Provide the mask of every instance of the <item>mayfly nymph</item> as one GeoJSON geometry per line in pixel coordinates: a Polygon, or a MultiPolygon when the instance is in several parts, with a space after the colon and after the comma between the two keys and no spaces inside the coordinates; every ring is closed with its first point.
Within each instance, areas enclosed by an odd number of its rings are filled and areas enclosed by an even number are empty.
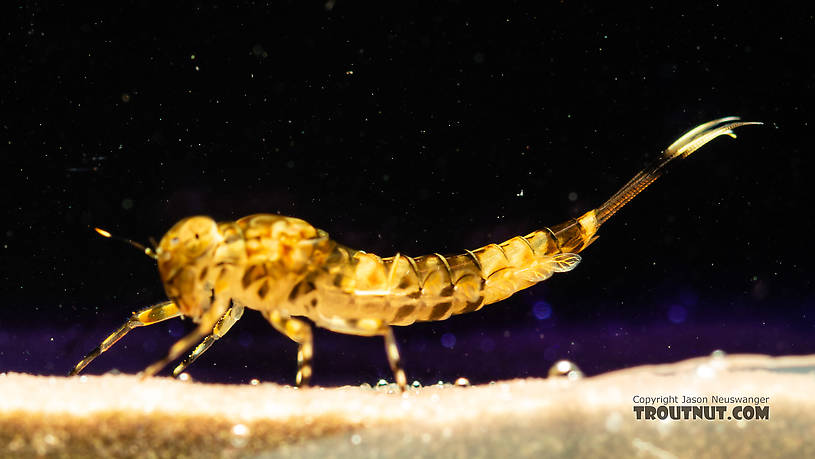
{"type": "MultiPolygon", "coordinates": [[[[348,248],[330,239],[327,233],[300,219],[268,214],[253,215],[234,221],[217,223],[208,216],[195,216],[181,220],[168,231],[154,249],[129,241],[155,260],[169,300],[133,313],[129,320],[78,363],[70,374],[75,375],[132,329],[181,316],[192,318],[199,326],[172,346],[165,357],[146,368],[142,376],[150,377],[197,344],[193,351],[172,372],[177,377],[240,319],[245,307],[257,310],[279,331],[298,344],[296,384],[302,386],[308,385],[312,372],[312,324],[340,333],[384,337],[387,357],[399,388],[408,386],[391,326],[406,326],[415,322],[445,320],[451,316],[476,311],[546,279],[554,273],[570,271],[582,260],[578,254],[595,240],[598,228],[623,206],[656,180],[673,159],[687,156],[720,135],[734,136],[733,128],[762,123],[738,121],[738,117],[726,117],[700,125],[680,137],[603,204],[575,219],[457,255],[434,254],[416,257],[397,254],[387,258],[348,248]]],[[[111,237],[110,233],[96,229],[102,236],[111,237]]]]}

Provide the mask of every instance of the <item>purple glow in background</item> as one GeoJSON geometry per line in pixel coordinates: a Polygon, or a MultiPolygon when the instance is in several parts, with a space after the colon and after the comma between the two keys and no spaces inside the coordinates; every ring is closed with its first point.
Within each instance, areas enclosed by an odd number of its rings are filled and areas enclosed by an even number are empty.
{"type": "MultiPolygon", "coordinates": [[[[811,12],[793,8],[727,9],[701,2],[674,7],[666,2],[623,9],[571,2],[497,3],[485,10],[450,2],[392,15],[388,8],[338,1],[332,10],[304,2],[236,2],[227,16],[221,7],[165,4],[161,13],[137,3],[116,3],[90,11],[77,4],[35,5],[17,10],[16,25],[5,37],[0,104],[6,113],[0,131],[0,172],[7,189],[0,211],[3,240],[0,246],[0,370],[62,375],[137,309],[166,299],[153,261],[121,241],[102,239],[90,229],[97,226],[140,242],[159,237],[181,218],[202,213],[226,221],[263,211],[303,218],[346,245],[384,256],[459,253],[569,220],[600,204],[680,134],[700,123],[731,114],[767,124],[740,130],[738,139],[720,138],[680,163],[605,225],[577,268],[472,314],[395,329],[409,377],[426,383],[466,376],[474,383],[546,374],[555,361],[568,358],[590,375],[639,364],[669,362],[718,350],[778,355],[815,353],[815,246],[807,239],[815,230],[810,212],[815,156],[811,155],[811,115],[802,102],[815,99],[810,60],[789,57],[811,55],[811,12]]],[[[247,310],[244,318],[188,371],[197,380],[240,383],[254,378],[292,384],[296,365],[296,345],[275,331],[256,311],[247,310]]],[[[391,378],[381,339],[339,335],[316,328],[314,381],[318,384],[355,384],[391,378]]],[[[141,371],[194,326],[190,321],[175,321],[136,329],[86,369],[90,373],[141,371]]]]}

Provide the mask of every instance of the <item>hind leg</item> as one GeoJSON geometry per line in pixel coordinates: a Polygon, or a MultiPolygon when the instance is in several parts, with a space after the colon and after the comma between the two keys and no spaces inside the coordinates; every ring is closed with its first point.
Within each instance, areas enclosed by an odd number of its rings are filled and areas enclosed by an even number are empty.
{"type": "Polygon", "coordinates": [[[309,385],[312,373],[313,341],[313,337],[311,326],[305,321],[291,317],[284,317],[277,310],[264,315],[273,327],[294,341],[299,344],[297,358],[298,369],[296,377],[296,383],[297,387],[304,387],[309,385]]]}
{"type": "Polygon", "coordinates": [[[405,392],[407,385],[407,378],[401,360],[398,348],[393,332],[392,328],[383,321],[379,319],[342,319],[334,317],[330,320],[322,321],[317,324],[337,333],[357,335],[360,336],[383,336],[387,358],[396,381],[401,391],[405,392]]]}

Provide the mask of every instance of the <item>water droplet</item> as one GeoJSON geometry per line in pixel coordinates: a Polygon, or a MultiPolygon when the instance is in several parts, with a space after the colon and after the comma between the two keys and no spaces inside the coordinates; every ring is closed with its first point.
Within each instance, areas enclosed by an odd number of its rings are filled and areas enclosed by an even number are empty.
{"type": "Polygon", "coordinates": [[[367,382],[360,384],[359,388],[360,387],[362,389],[370,389],[373,387],[368,383],[367,382]]]}
{"type": "Polygon", "coordinates": [[[254,378],[250,380],[250,385],[255,386],[256,386],[260,384],[260,381],[258,379],[254,378]]]}
{"type": "Polygon", "coordinates": [[[417,380],[414,380],[411,385],[412,388],[417,389],[421,388],[422,387],[421,383],[417,380]]]}
{"type": "Polygon", "coordinates": [[[361,444],[362,439],[360,435],[358,434],[353,434],[350,439],[350,440],[353,445],[357,445],[361,444]]]}
{"type": "Polygon", "coordinates": [[[243,447],[247,444],[250,431],[246,425],[242,424],[235,424],[231,429],[232,434],[231,443],[233,447],[239,448],[243,447]]]}
{"type": "Polygon", "coordinates": [[[618,412],[612,412],[606,417],[605,424],[605,428],[608,432],[615,433],[619,432],[621,428],[623,421],[623,416],[618,412]]]}
{"type": "Polygon", "coordinates": [[[548,377],[566,377],[568,380],[572,381],[580,379],[584,376],[581,370],[573,363],[567,360],[562,360],[555,363],[550,369],[548,373],[548,377]]]}
{"type": "Polygon", "coordinates": [[[192,380],[191,376],[187,373],[186,372],[182,372],[182,373],[178,375],[177,379],[180,381],[184,382],[188,382],[192,380]]]}
{"type": "Polygon", "coordinates": [[[696,371],[697,375],[701,378],[709,379],[715,377],[715,370],[711,365],[703,364],[698,366],[696,371]]]}
{"type": "Polygon", "coordinates": [[[388,383],[385,379],[381,379],[376,383],[377,388],[385,387],[389,384],[388,383]]]}
{"type": "Polygon", "coordinates": [[[470,386],[470,383],[468,379],[464,377],[460,377],[455,381],[454,385],[460,387],[466,387],[470,386]]]}
{"type": "Polygon", "coordinates": [[[711,357],[715,359],[722,359],[726,357],[726,352],[720,349],[716,349],[718,350],[714,350],[711,354],[711,357]]]}

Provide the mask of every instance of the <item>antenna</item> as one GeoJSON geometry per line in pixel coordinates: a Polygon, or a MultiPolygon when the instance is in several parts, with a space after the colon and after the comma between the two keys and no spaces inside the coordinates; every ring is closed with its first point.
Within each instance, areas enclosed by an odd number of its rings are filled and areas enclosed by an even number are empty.
{"type": "Polygon", "coordinates": [[[144,245],[128,239],[112,235],[111,233],[103,229],[94,226],[94,230],[99,234],[104,237],[122,241],[131,245],[142,251],[146,255],[152,258],[157,260],[158,256],[154,249],[144,246],[144,245]]]}

